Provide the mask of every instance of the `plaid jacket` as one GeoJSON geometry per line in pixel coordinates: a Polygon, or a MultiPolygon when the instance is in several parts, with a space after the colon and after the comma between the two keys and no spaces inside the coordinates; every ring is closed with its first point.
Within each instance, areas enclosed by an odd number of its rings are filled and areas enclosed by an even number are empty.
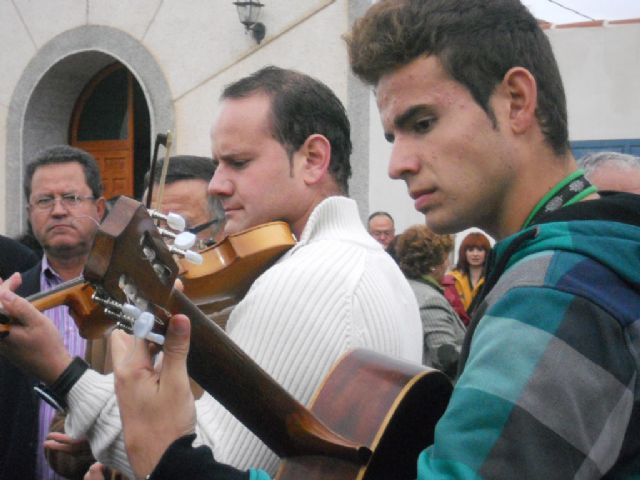
{"type": "Polygon", "coordinates": [[[483,300],[478,304],[463,350],[464,365],[447,411],[437,426],[434,445],[423,452],[418,461],[419,480],[446,478],[477,479],[543,479],[640,478],[640,230],[640,196],[618,193],[593,202],[582,202],[549,215],[543,222],[498,243],[492,256],[483,300]]]}

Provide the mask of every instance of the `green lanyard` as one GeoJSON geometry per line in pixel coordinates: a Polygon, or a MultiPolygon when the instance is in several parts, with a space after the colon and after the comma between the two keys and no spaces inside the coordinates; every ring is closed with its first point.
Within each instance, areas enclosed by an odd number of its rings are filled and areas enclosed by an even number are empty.
{"type": "Polygon", "coordinates": [[[523,229],[538,222],[540,217],[546,214],[559,209],[564,206],[573,204],[592,194],[597,192],[597,188],[591,184],[584,176],[584,170],[579,169],[566,177],[552,188],[536,205],[527,218],[521,229],[523,229]]]}

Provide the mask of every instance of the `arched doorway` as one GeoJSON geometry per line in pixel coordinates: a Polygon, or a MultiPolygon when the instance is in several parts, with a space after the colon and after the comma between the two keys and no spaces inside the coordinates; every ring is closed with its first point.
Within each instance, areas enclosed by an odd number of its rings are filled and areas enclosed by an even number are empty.
{"type": "Polygon", "coordinates": [[[69,134],[69,143],[90,152],[96,159],[99,165],[105,190],[104,195],[108,199],[118,195],[136,196],[140,194],[144,172],[149,164],[150,138],[149,112],[141,88],[134,76],[118,61],[99,71],[87,84],[78,98],[73,110],[69,134]]]}
{"type": "Polygon", "coordinates": [[[142,154],[138,142],[147,142],[147,149],[152,140],[151,132],[175,131],[175,116],[171,91],[156,60],[138,40],[120,30],[104,26],[86,25],[62,33],[40,48],[24,70],[11,97],[6,124],[6,145],[4,153],[6,171],[14,173],[5,175],[5,235],[18,236],[26,227],[26,203],[22,190],[22,185],[26,164],[43,148],[57,144],[69,143],[73,112],[81,93],[98,73],[115,62],[125,65],[134,78],[134,102],[142,102],[150,117],[150,133],[142,134],[136,124],[134,140],[134,196],[140,196],[137,186],[148,166],[150,153],[142,154]],[[144,95],[135,95],[138,81],[144,95]]]}

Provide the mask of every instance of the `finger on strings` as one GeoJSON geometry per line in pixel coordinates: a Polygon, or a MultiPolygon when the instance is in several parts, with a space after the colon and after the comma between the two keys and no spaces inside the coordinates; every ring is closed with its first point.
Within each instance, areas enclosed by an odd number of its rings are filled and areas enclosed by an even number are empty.
{"type": "MultiPolygon", "coordinates": [[[[26,325],[30,322],[27,320],[37,321],[33,315],[42,315],[30,302],[16,294],[13,292],[13,288],[10,284],[12,288],[0,288],[0,307],[2,315],[11,317],[11,323],[14,323],[26,325]]],[[[20,277],[11,276],[5,283],[5,285],[13,283],[17,277],[17,285],[19,286],[21,282],[20,277]]]]}
{"type": "Polygon", "coordinates": [[[0,285],[4,288],[8,288],[12,291],[14,291],[20,286],[22,282],[22,278],[20,273],[16,272],[6,279],[2,280],[0,278],[0,285]]]}
{"type": "Polygon", "coordinates": [[[191,327],[190,320],[184,315],[176,315],[171,318],[167,329],[163,351],[164,356],[161,377],[165,375],[183,375],[187,378],[186,360],[189,349],[191,327]]]}

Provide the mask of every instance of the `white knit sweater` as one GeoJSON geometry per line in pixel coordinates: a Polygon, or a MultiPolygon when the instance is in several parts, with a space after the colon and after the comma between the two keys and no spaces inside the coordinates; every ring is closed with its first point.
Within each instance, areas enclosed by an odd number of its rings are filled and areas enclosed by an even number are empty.
{"type": "MultiPolygon", "coordinates": [[[[406,280],[393,261],[367,233],[360,220],[355,202],[344,197],[331,197],[319,204],[310,217],[297,245],[255,281],[245,298],[236,306],[229,319],[227,330],[231,338],[268,373],[303,404],[307,403],[329,369],[343,353],[359,346],[419,363],[422,355],[422,332],[416,299],[406,280]]],[[[114,395],[112,378],[89,370],[68,394],[69,412],[65,429],[75,438],[86,434],[97,459],[131,475],[124,449],[119,413],[114,395]]],[[[274,473],[279,459],[270,450],[207,393],[196,402],[198,442],[211,446],[217,460],[241,468],[258,467],[274,473]]]]}

